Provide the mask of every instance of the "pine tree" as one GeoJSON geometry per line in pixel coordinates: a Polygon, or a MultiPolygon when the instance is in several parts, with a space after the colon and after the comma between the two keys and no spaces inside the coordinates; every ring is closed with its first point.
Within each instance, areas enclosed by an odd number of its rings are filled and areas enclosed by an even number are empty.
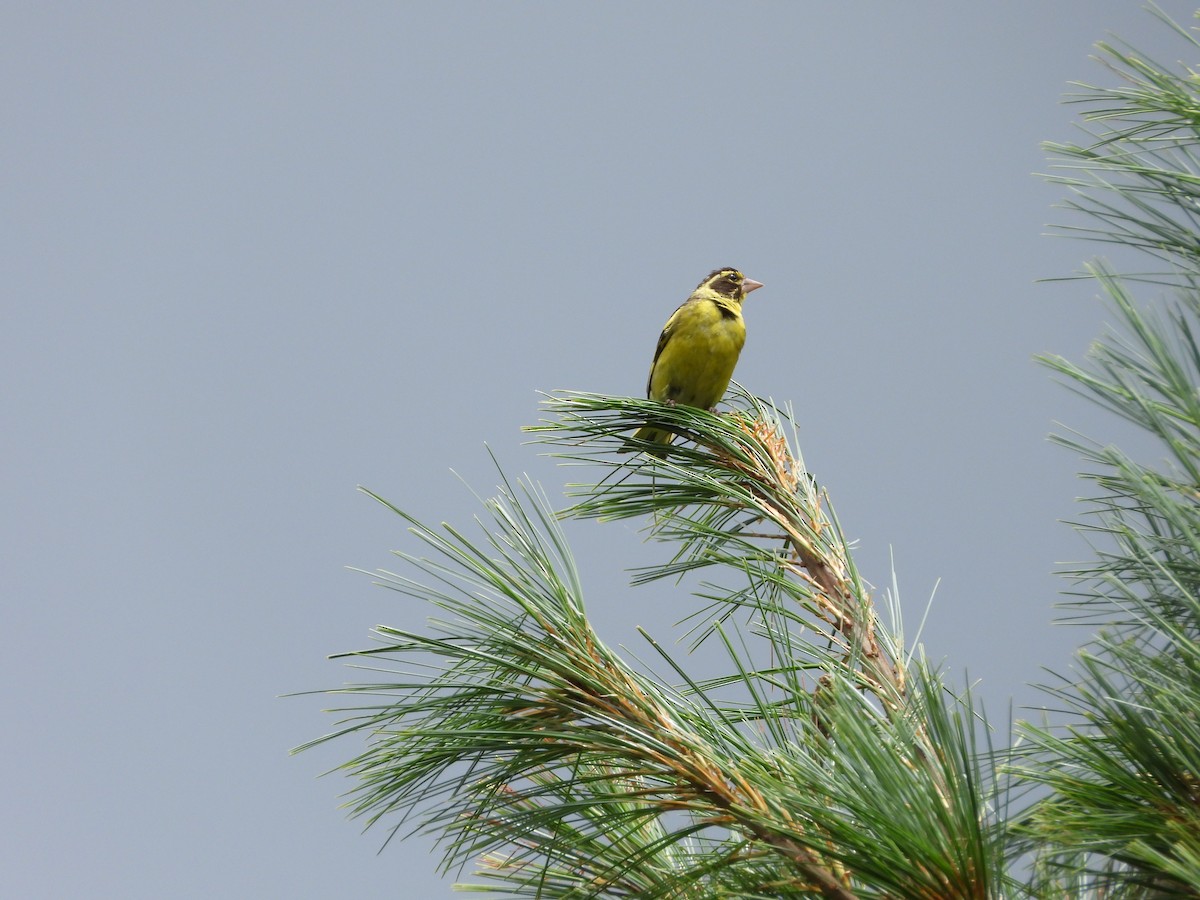
{"type": "MultiPolygon", "coordinates": [[[[885,615],[859,574],[825,488],[805,470],[788,413],[736,387],[726,414],[583,393],[555,393],[531,432],[564,459],[594,473],[558,512],[536,485],[503,479],[481,537],[424,525],[380,497],[427,547],[426,554],[402,554],[405,570],[376,573],[379,583],[426,601],[435,612],[426,631],[379,628],[380,647],[346,655],[373,669],[377,681],[334,691],[354,698],[333,738],[358,737],[367,747],[343,767],[355,780],[351,811],[398,834],[420,829],[440,836],[447,871],[475,864],[474,889],[521,897],[770,898],[1200,897],[1200,423],[1200,74],[1174,73],[1129,49],[1101,44],[1100,49],[1118,88],[1080,86],[1088,139],[1079,145],[1050,145],[1082,222],[1066,231],[1146,252],[1154,270],[1120,278],[1100,261],[1088,267],[1120,322],[1082,364],[1046,359],[1063,380],[1158,440],[1164,459],[1138,462],[1107,443],[1059,439],[1084,459],[1093,494],[1077,527],[1095,546],[1095,560],[1071,570],[1071,605],[1097,627],[1071,674],[1047,690],[1069,718],[1052,726],[1021,726],[1015,751],[995,751],[984,714],[972,697],[905,644],[897,608],[885,615]],[[640,519],[670,557],[635,579],[702,578],[696,642],[717,642],[727,672],[702,680],[649,634],[643,635],[655,666],[636,665],[605,644],[588,621],[582,586],[560,525],[561,518],[640,519]],[[665,456],[625,452],[627,434],[648,422],[680,435],[665,456]],[[1134,286],[1165,294],[1143,310],[1130,293],[1134,286]]],[[[1190,32],[1168,22],[1195,49],[1190,32]]]]}

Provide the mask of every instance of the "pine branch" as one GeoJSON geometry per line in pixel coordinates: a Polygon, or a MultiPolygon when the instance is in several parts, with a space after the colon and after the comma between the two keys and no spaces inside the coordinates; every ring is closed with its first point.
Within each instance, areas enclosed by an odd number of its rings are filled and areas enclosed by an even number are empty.
{"type": "MultiPolygon", "coordinates": [[[[1075,390],[1149,435],[1163,455],[1159,460],[1136,460],[1111,445],[1076,437],[1056,439],[1082,456],[1089,468],[1082,476],[1094,487],[1076,527],[1092,544],[1096,560],[1070,567],[1070,604],[1078,619],[1102,625],[1097,635],[1078,655],[1075,674],[1045,689],[1072,716],[1065,728],[1025,727],[1031,751],[1013,767],[1018,776],[1052,791],[1027,812],[1021,827],[1037,851],[1034,891],[1044,896],[1060,896],[1060,886],[1128,897],[1200,897],[1200,571],[1200,316],[1200,77],[1192,68],[1175,73],[1129,48],[1100,45],[1106,63],[1123,83],[1115,88],[1086,87],[1081,97],[1092,142],[1048,146],[1080,176],[1055,176],[1076,194],[1068,206],[1097,223],[1073,233],[1141,250],[1164,268],[1122,277],[1100,262],[1088,267],[1116,315],[1116,325],[1092,347],[1083,365],[1052,356],[1043,360],[1075,390]],[[1125,285],[1142,280],[1171,290],[1158,309],[1140,309],[1125,285]]],[[[1200,41],[1156,11],[1196,52],[1200,41]]]]}
{"type": "Polygon", "coordinates": [[[379,627],[383,647],[347,655],[368,663],[376,681],[339,691],[377,704],[350,707],[335,737],[363,734],[369,746],[343,767],[358,781],[349,806],[367,821],[439,834],[448,870],[480,857],[482,886],[533,897],[737,898],[803,896],[984,897],[1004,881],[1002,844],[988,820],[997,788],[974,751],[976,715],[970,696],[954,696],[924,664],[901,666],[901,641],[880,625],[826,498],[782,439],[780,419],[767,404],[743,394],[735,416],[717,416],[630,400],[576,395],[561,411],[575,424],[561,429],[540,425],[540,435],[568,441],[572,458],[604,461],[613,477],[600,486],[578,487],[571,514],[601,517],[650,513],[655,535],[683,547],[658,577],[720,566],[749,583],[707,595],[720,610],[706,631],[728,652],[730,673],[701,683],[647,635],[679,685],[632,667],[595,634],[584,611],[582,589],[555,516],[536,489],[503,484],[481,543],[448,526],[432,530],[391,505],[434,556],[400,554],[416,576],[377,572],[380,583],[431,603],[439,613],[428,632],[379,627]],[[693,436],[663,456],[623,453],[631,412],[670,420],[672,430],[693,436]],[[745,629],[727,611],[750,613],[745,629]]]}
{"type": "Polygon", "coordinates": [[[745,569],[756,586],[768,594],[783,593],[810,615],[809,623],[842,651],[842,664],[892,712],[904,706],[905,676],[898,646],[879,639],[878,618],[869,591],[854,567],[848,545],[828,507],[828,496],[820,490],[785,437],[785,417],[771,405],[734,386],[734,412],[721,416],[685,407],[667,407],[655,402],[567,392],[547,398],[544,407],[550,418],[528,429],[541,442],[566,449],[551,454],[559,459],[598,467],[605,475],[596,482],[570,485],[580,501],[560,514],[567,517],[609,519],[650,516],[650,537],[681,546],[672,565],[654,571],[654,577],[674,577],[692,570],[718,565],[745,569]],[[663,455],[656,445],[653,453],[628,455],[630,430],[647,423],[678,433],[681,439],[663,455]]]}

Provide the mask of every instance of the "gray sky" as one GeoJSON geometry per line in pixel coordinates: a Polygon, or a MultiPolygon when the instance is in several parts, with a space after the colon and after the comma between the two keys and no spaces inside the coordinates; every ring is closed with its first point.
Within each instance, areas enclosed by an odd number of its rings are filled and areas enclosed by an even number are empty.
{"type": "MultiPolygon", "coordinates": [[[[288,749],[333,727],[320,698],[276,699],[282,693],[334,686],[355,677],[325,655],[366,646],[372,624],[417,625],[426,610],[342,567],[393,567],[392,547],[414,548],[396,519],[353,489],[361,483],[425,518],[467,523],[477,504],[450,468],[483,495],[495,484],[485,440],[512,475],[528,471],[556,495],[571,477],[523,446],[519,426],[537,420],[537,391],[557,388],[640,395],[658,331],[669,312],[710,268],[734,264],[767,285],[747,303],[748,341],[736,377],[754,392],[795,404],[806,462],[829,491],[867,578],[886,586],[892,548],[909,625],[918,622],[936,579],[942,580],[922,641],[958,680],[968,672],[1002,726],[1009,702],[1032,704],[1040,666],[1061,667],[1083,632],[1052,626],[1056,562],[1085,552],[1058,519],[1074,515],[1075,461],[1043,440],[1056,418],[1106,437],[1123,433],[1050,380],[1029,358],[1046,350],[1078,357],[1106,318],[1089,284],[1035,285],[1035,278],[1072,273],[1095,247],[1039,236],[1061,191],[1030,176],[1045,167],[1039,140],[1070,138],[1073,110],[1058,103],[1068,80],[1110,80],[1087,55],[1108,30],[1170,62],[1187,50],[1132,0],[1012,0],[1006,3],[9,4],[0,12],[4,309],[0,337],[3,478],[0,661],[7,687],[0,895],[12,897],[447,897],[424,839],[378,849],[385,831],[361,834],[336,808],[347,780],[316,776],[361,749],[354,740],[289,759],[288,749]]],[[[637,624],[669,644],[695,600],[669,584],[629,591],[621,566],[664,558],[627,523],[570,525],[596,625],[610,642],[633,644],[637,624]]],[[[1183,21],[1191,3],[1161,3],[1183,21]]]]}

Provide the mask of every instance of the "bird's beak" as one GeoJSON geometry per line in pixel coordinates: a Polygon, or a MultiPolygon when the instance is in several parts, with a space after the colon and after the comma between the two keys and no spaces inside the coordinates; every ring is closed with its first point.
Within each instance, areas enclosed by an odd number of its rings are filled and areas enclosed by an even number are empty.
{"type": "Polygon", "coordinates": [[[746,278],[743,282],[743,292],[747,294],[763,286],[761,282],[756,281],[752,279],[746,278]]]}

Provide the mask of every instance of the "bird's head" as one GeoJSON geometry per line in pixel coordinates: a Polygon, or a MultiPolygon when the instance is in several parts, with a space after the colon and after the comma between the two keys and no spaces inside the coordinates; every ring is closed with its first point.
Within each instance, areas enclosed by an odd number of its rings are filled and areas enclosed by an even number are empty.
{"type": "Polygon", "coordinates": [[[711,273],[698,285],[697,290],[709,289],[722,296],[740,301],[744,300],[746,294],[761,287],[763,283],[747,278],[740,270],[730,267],[715,270],[711,273]]]}

